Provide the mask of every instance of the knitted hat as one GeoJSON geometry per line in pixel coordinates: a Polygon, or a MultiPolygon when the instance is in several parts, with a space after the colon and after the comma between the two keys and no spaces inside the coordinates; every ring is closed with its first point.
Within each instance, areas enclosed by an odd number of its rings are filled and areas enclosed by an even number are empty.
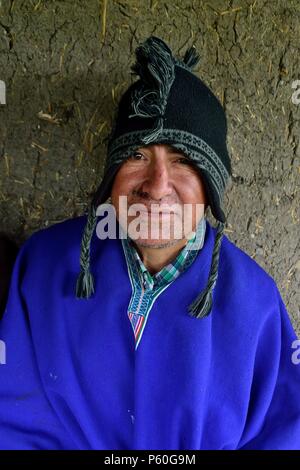
{"type": "Polygon", "coordinates": [[[129,86],[121,98],[118,106],[117,115],[108,141],[106,162],[102,181],[94,196],[89,212],[82,239],[80,260],[81,270],[77,281],[76,294],[78,298],[88,298],[94,291],[94,282],[90,269],[90,243],[97,221],[96,210],[99,205],[104,203],[110,195],[115,175],[124,161],[139,147],[155,143],[169,144],[181,151],[190,159],[201,176],[212,213],[218,223],[207,286],[187,309],[193,317],[202,318],[210,313],[212,306],[212,293],[217,280],[220,247],[226,220],[222,207],[224,191],[231,176],[231,164],[226,145],[227,125],[225,112],[219,100],[212,92],[192,71],[200,59],[194,46],[186,50],[183,60],[174,57],[166,43],[156,36],[151,36],[135,49],[136,61],[131,67],[132,74],[140,76],[138,80],[129,86]]]}

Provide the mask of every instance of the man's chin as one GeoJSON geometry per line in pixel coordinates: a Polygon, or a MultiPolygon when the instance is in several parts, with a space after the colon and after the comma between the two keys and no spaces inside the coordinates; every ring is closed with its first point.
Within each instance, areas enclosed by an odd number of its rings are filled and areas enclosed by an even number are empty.
{"type": "Polygon", "coordinates": [[[138,246],[145,248],[167,248],[173,246],[182,244],[183,240],[184,239],[155,239],[137,238],[139,239],[134,239],[133,242],[138,246]]]}

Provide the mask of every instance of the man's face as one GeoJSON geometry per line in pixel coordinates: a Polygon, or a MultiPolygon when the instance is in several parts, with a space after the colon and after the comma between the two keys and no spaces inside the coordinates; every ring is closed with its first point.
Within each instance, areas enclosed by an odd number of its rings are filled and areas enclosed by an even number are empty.
{"type": "Polygon", "coordinates": [[[173,245],[186,238],[187,233],[194,230],[204,214],[205,206],[207,202],[203,181],[197,170],[190,164],[190,160],[181,152],[169,145],[157,144],[138,148],[121,166],[115,178],[111,194],[111,201],[115,208],[118,221],[123,228],[126,221],[128,235],[140,246],[161,248],[173,245]],[[175,232],[175,226],[182,228],[182,236],[178,237],[175,232]],[[119,196],[126,196],[127,207],[120,202],[119,196]],[[131,222],[136,219],[140,221],[139,229],[131,222]],[[134,235],[130,229],[131,225],[135,227],[134,235]],[[141,212],[134,211],[135,208],[142,208],[141,212]],[[172,206],[175,211],[169,211],[172,206]],[[136,204],[144,206],[132,206],[136,204]],[[191,229],[186,230],[184,226],[191,229]]]}

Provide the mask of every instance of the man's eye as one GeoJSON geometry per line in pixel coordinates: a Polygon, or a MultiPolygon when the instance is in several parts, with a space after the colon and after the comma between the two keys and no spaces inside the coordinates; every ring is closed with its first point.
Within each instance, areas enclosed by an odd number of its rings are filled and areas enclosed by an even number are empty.
{"type": "Polygon", "coordinates": [[[190,164],[190,160],[189,159],[185,157],[180,157],[182,158],[178,158],[176,161],[180,163],[189,165],[190,164]]]}
{"type": "Polygon", "coordinates": [[[141,160],[139,159],[143,158],[143,154],[142,154],[138,152],[132,152],[134,153],[130,154],[129,158],[131,158],[135,160],[141,160]]]}

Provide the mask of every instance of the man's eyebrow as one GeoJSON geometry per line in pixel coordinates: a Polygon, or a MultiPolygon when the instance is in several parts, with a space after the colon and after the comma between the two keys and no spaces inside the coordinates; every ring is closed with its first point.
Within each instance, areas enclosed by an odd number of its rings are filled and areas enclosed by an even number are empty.
{"type": "Polygon", "coordinates": [[[166,144],[166,146],[169,151],[169,153],[182,153],[184,152],[178,149],[174,146],[168,144],[167,146],[166,144]]]}
{"type": "MultiPolygon", "coordinates": [[[[174,146],[170,144],[162,144],[165,145],[167,148],[168,153],[175,153],[179,154],[178,153],[186,157],[187,157],[187,155],[183,150],[179,149],[174,146]]],[[[147,146],[143,147],[143,148],[147,149],[147,146]]],[[[149,146],[151,145],[150,143],[149,146]]]]}
{"type": "Polygon", "coordinates": [[[177,154],[179,153],[185,156],[186,156],[185,152],[183,150],[179,149],[174,146],[170,144],[163,144],[167,147],[168,153],[177,153],[177,154]]]}
{"type": "Polygon", "coordinates": [[[169,153],[178,153],[186,157],[187,157],[187,155],[183,150],[179,149],[174,146],[167,144],[169,145],[166,145],[169,151],[169,153]]]}

